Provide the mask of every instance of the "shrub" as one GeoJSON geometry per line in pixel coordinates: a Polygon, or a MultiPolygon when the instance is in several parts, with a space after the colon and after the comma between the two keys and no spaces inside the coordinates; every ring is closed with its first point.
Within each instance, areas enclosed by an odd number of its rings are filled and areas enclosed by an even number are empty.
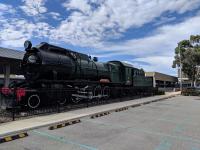
{"type": "Polygon", "coordinates": [[[194,88],[186,88],[188,89],[183,89],[181,93],[182,95],[187,96],[200,96],[200,91],[194,88]]]}

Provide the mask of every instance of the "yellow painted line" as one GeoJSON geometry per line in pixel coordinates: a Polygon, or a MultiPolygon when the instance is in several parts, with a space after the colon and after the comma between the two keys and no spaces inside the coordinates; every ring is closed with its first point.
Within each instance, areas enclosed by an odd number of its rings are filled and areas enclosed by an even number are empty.
{"type": "Polygon", "coordinates": [[[21,134],[19,134],[20,139],[21,138],[25,137],[25,134],[23,133],[21,134]]]}
{"type": "Polygon", "coordinates": [[[12,140],[12,137],[5,137],[5,141],[7,142],[12,140]]]}
{"type": "Polygon", "coordinates": [[[111,114],[109,113],[111,112],[105,112],[101,113],[95,114],[90,117],[92,119],[100,117],[107,115],[111,114]]]}
{"type": "Polygon", "coordinates": [[[71,125],[82,122],[79,120],[72,120],[74,121],[70,121],[63,123],[52,126],[51,126],[47,129],[52,130],[65,127],[71,125]]]}
{"type": "Polygon", "coordinates": [[[18,139],[23,138],[29,135],[26,133],[20,133],[15,135],[14,135],[0,138],[0,143],[3,143],[11,141],[18,139]]]}

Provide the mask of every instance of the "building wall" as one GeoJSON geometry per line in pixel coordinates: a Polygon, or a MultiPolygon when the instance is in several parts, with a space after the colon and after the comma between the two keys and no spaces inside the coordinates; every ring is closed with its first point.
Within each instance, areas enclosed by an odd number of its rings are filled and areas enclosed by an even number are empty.
{"type": "Polygon", "coordinates": [[[154,87],[167,88],[172,88],[176,87],[178,82],[178,78],[173,76],[157,72],[145,72],[145,76],[149,77],[153,77],[154,83],[154,87]]]}

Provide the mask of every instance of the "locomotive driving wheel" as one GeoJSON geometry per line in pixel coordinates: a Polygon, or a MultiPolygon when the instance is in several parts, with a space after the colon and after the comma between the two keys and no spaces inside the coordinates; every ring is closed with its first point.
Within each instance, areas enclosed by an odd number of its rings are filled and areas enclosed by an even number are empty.
{"type": "Polygon", "coordinates": [[[103,88],[103,95],[104,99],[109,99],[110,95],[110,87],[106,86],[103,88]]]}
{"type": "Polygon", "coordinates": [[[30,95],[27,102],[29,108],[34,109],[38,108],[40,104],[41,100],[40,102],[40,97],[36,94],[32,94],[34,95],[30,95]]]}
{"type": "Polygon", "coordinates": [[[74,103],[79,103],[82,99],[78,97],[76,97],[72,95],[71,97],[71,101],[74,103]]]}
{"type": "Polygon", "coordinates": [[[67,101],[67,98],[65,98],[63,99],[58,101],[59,104],[61,105],[65,105],[67,101]]]}
{"type": "Polygon", "coordinates": [[[97,101],[98,100],[101,99],[102,93],[102,91],[101,86],[96,86],[93,91],[93,95],[97,101]]]}

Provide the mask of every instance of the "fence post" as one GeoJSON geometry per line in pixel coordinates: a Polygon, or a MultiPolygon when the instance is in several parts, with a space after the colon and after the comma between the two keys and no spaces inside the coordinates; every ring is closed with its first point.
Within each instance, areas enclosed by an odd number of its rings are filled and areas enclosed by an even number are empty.
{"type": "Polygon", "coordinates": [[[13,121],[15,121],[15,113],[16,115],[17,109],[20,108],[16,106],[16,102],[14,98],[12,100],[11,106],[12,120],[13,121]]]}
{"type": "Polygon", "coordinates": [[[12,121],[15,121],[15,108],[12,108],[12,121]]]}
{"type": "MultiPolygon", "coordinates": [[[[2,102],[3,104],[2,100],[3,101],[1,93],[0,94],[0,107],[2,107],[2,102]]],[[[0,89],[1,91],[1,87],[0,89]]]]}
{"type": "Polygon", "coordinates": [[[60,113],[60,104],[61,103],[57,102],[57,112],[60,113]]]}
{"type": "Polygon", "coordinates": [[[89,106],[89,99],[87,99],[87,109],[89,106]]]}

